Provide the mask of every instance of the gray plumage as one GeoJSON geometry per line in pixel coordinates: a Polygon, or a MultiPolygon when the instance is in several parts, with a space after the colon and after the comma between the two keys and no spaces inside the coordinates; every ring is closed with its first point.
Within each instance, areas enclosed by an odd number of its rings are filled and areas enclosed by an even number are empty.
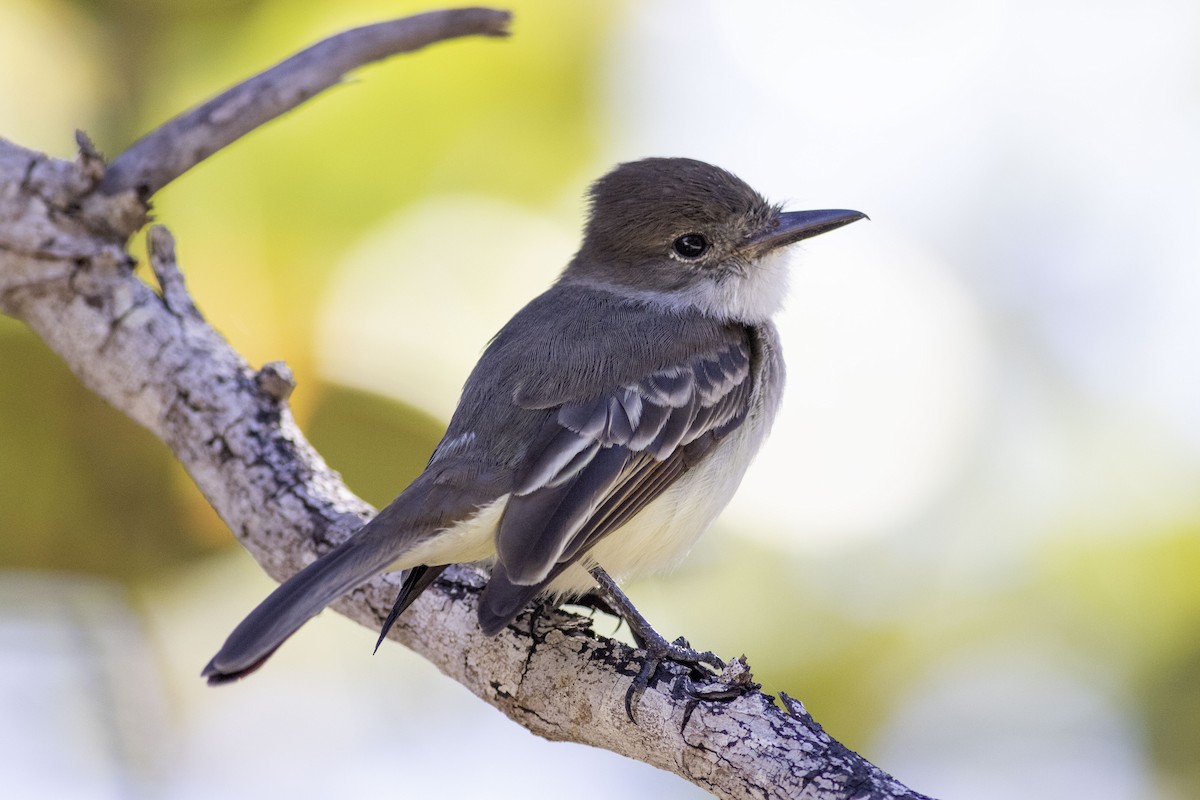
{"type": "MultiPolygon", "coordinates": [[[[283,584],[239,625],[203,672],[214,684],[255,670],[288,636],[333,600],[383,570],[473,561],[490,562],[493,571],[480,601],[480,627],[489,635],[504,629],[535,596],[581,594],[594,584],[584,568],[597,563],[618,578],[669,565],[682,556],[727,501],[770,426],[782,390],[783,369],[771,316],[781,303],[786,277],[774,254],[785,245],[863,217],[852,211],[782,212],[728,172],[689,159],[650,159],[620,166],[593,186],[591,212],[582,247],[554,286],[526,306],[496,335],[467,380],[457,409],[426,470],[402,494],[352,537],[283,584]]],[[[432,578],[425,575],[407,604],[432,578]]]]}

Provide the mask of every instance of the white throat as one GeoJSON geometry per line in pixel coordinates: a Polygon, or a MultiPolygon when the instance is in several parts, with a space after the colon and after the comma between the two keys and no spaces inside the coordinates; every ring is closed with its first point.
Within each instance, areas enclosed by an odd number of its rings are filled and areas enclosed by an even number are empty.
{"type": "Polygon", "coordinates": [[[788,255],[783,248],[765,254],[745,275],[728,278],[722,282],[708,281],[679,293],[681,299],[713,316],[754,324],[765,323],[781,310],[785,301],[789,284],[788,255]]]}
{"type": "Polygon", "coordinates": [[[575,280],[578,283],[611,292],[673,312],[698,310],[714,318],[751,324],[760,324],[770,321],[782,308],[786,297],[789,279],[788,255],[783,248],[765,254],[745,275],[730,275],[722,281],[704,280],[695,285],[674,291],[659,291],[629,287],[592,279],[575,280]]]}

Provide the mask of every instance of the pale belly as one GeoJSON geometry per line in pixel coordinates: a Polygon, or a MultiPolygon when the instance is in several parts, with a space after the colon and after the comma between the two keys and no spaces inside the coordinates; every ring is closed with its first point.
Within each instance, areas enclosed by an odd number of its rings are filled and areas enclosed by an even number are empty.
{"type": "MultiPolygon", "coordinates": [[[[595,582],[586,570],[592,565],[599,564],[618,582],[637,576],[670,569],[682,560],[732,497],[763,438],[761,421],[753,419],[726,439],[715,452],[687,473],[623,526],[600,541],[580,563],[569,568],[551,584],[547,594],[580,595],[595,588],[595,582]]],[[[392,568],[401,569],[427,564],[486,562],[495,556],[494,532],[509,498],[506,494],[462,522],[421,543],[398,559],[392,568]]]]}
{"type": "Polygon", "coordinates": [[[618,582],[672,568],[682,560],[732,498],[762,440],[760,425],[751,420],[722,443],[719,450],[687,473],[627,523],[600,541],[580,563],[568,569],[550,585],[551,594],[579,595],[595,588],[595,582],[586,570],[589,565],[598,564],[618,582]]]}

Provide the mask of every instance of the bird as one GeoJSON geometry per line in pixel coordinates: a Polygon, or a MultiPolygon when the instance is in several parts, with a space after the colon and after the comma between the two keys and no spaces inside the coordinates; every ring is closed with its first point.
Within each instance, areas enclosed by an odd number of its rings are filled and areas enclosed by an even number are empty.
{"type": "Polygon", "coordinates": [[[787,249],[795,243],[867,217],[853,210],[783,211],[729,171],[696,159],[655,157],[620,164],[593,184],[581,246],[551,287],[528,303],[493,337],[467,379],[447,429],[421,474],[365,526],[280,585],[236,627],[201,673],[211,685],[233,681],[255,671],[299,628],[333,601],[384,570],[406,570],[395,606],[380,634],[451,564],[476,563],[491,571],[477,603],[479,627],[489,637],[505,630],[534,600],[558,602],[596,593],[619,612],[653,656],[714,663],[680,641],[669,644],[654,631],[619,588],[619,582],[676,565],[729,501],[770,428],[782,398],[785,370],[774,317],[783,305],[788,281],[787,249]]]}

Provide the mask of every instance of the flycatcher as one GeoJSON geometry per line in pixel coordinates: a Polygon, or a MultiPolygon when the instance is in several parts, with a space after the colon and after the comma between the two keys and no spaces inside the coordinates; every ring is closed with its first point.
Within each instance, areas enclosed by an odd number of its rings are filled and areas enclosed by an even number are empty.
{"type": "Polygon", "coordinates": [[[783,252],[787,246],[866,217],[851,210],[781,211],[731,173],[698,160],[654,158],[620,165],[593,185],[588,222],[581,247],[553,286],[518,312],[493,339],[467,380],[449,427],[422,474],[367,525],[277,588],[233,632],[202,673],[213,684],[240,678],[260,666],[289,636],[328,604],[383,570],[409,570],[385,629],[450,564],[475,562],[490,566],[491,576],[479,599],[479,624],[491,636],[509,625],[535,597],[565,599],[604,589],[640,637],[662,643],[616,589],[614,581],[675,565],[728,502],[770,428],[781,398],[785,374],[773,317],[783,303],[788,275],[783,252]]]}

